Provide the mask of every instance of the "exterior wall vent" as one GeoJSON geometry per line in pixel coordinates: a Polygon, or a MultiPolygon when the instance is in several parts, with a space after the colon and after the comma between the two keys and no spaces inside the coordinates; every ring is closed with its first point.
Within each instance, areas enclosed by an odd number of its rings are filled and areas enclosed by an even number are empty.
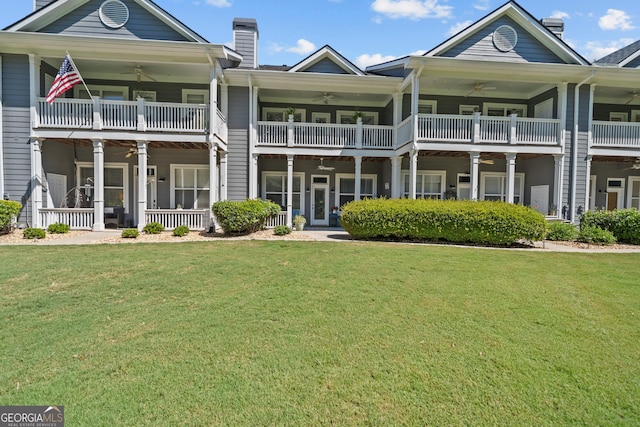
{"type": "Polygon", "coordinates": [[[514,28],[508,25],[501,25],[494,31],[493,36],[493,43],[497,49],[503,52],[507,52],[515,48],[517,41],[517,33],[514,28]]]}
{"type": "Polygon", "coordinates": [[[105,0],[100,7],[99,13],[102,23],[108,27],[116,29],[125,25],[129,18],[129,11],[126,5],[121,0],[105,0]]]}

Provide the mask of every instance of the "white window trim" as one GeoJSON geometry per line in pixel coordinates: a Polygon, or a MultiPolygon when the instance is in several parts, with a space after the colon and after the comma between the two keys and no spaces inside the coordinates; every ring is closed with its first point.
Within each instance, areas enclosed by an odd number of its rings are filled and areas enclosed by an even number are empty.
{"type": "MultiPolygon", "coordinates": [[[[125,213],[129,213],[129,178],[128,173],[129,169],[129,164],[125,163],[120,163],[106,162],[104,164],[104,168],[119,168],[123,170],[123,206],[125,209],[125,213]]],[[[80,182],[81,176],[80,172],[81,168],[87,168],[94,169],[94,162],[77,162],[76,182],[79,182],[79,187],[84,187],[80,182]]],[[[95,185],[91,186],[95,192],[95,185]]]]}
{"type": "MultiPolygon", "coordinates": [[[[340,191],[340,179],[355,179],[356,178],[355,174],[343,173],[335,173],[335,193],[334,206],[340,207],[340,197],[342,194],[340,191]]],[[[377,197],[377,174],[361,174],[361,179],[373,179],[373,184],[372,188],[373,192],[372,197],[373,198],[377,197]]],[[[364,197],[369,197],[369,195],[364,195],[364,197]]],[[[361,192],[361,199],[363,195],[361,192]]],[[[349,192],[344,194],[350,194],[349,192]]],[[[354,196],[355,199],[355,193],[354,196]]]]}
{"type": "Polygon", "coordinates": [[[182,103],[187,103],[188,94],[189,95],[203,95],[204,99],[204,104],[208,105],[210,101],[209,89],[182,89],[182,103]]]}
{"type": "Polygon", "coordinates": [[[419,99],[418,104],[420,105],[430,105],[432,108],[432,113],[430,114],[437,114],[437,101],[435,100],[429,100],[419,99]]]}
{"type": "MultiPolygon", "coordinates": [[[[101,98],[104,91],[117,91],[122,92],[123,96],[123,100],[129,100],[129,88],[126,86],[119,86],[97,85],[87,85],[88,89],[91,91],[91,95],[95,97],[97,96],[101,98]]],[[[79,99],[80,95],[80,91],[82,90],[86,91],[86,88],[82,85],[76,85],[74,88],[74,97],[79,99]]]]}
{"type": "Polygon", "coordinates": [[[487,116],[489,108],[502,108],[504,111],[504,116],[508,116],[507,112],[511,109],[523,109],[523,117],[527,117],[527,104],[521,104],[499,103],[483,103],[483,115],[487,116]]]}
{"type": "Polygon", "coordinates": [[[476,112],[480,112],[480,108],[479,105],[460,104],[462,105],[459,105],[459,115],[471,115],[476,112]]]}
{"type": "MultiPolygon", "coordinates": [[[[294,172],[293,175],[295,177],[300,177],[301,181],[300,186],[300,214],[303,215],[305,214],[305,176],[305,172],[294,172]]],[[[262,192],[261,192],[263,199],[266,199],[266,180],[268,176],[278,176],[282,177],[287,178],[287,173],[278,171],[263,171],[262,174],[262,192]]]]}
{"type": "Polygon", "coordinates": [[[137,100],[138,98],[142,98],[149,102],[156,102],[156,91],[143,90],[139,90],[135,89],[134,91],[133,89],[133,96],[134,100],[137,100]]]}
{"type": "Polygon", "coordinates": [[[640,182],[640,176],[629,176],[628,180],[627,199],[626,207],[631,209],[632,205],[632,199],[635,198],[639,198],[640,200],[640,194],[634,197],[634,196],[632,192],[633,190],[633,186],[634,182],[640,182]]]}
{"type": "MultiPolygon", "coordinates": [[[[268,113],[283,113],[283,121],[286,122],[288,121],[288,117],[285,117],[285,113],[288,108],[276,107],[262,107],[262,120],[267,122],[267,117],[268,113]]],[[[299,108],[295,108],[295,114],[300,114],[301,118],[301,122],[306,122],[306,109],[299,108]]]]}
{"type": "Polygon", "coordinates": [[[460,190],[463,189],[469,189],[469,199],[463,199],[468,201],[471,197],[471,175],[466,173],[457,173],[456,178],[456,199],[458,200],[462,200],[460,194],[460,190]],[[469,182],[461,183],[460,180],[461,177],[467,177],[469,178],[469,182]]]}
{"type": "MultiPolygon", "coordinates": [[[[445,197],[445,194],[447,190],[446,177],[446,170],[416,170],[416,179],[422,179],[422,186],[423,190],[422,194],[418,194],[416,191],[416,199],[421,195],[424,197],[424,176],[441,176],[441,185],[440,198],[442,201],[445,197]]],[[[406,177],[410,175],[410,171],[406,170],[403,170],[402,173],[403,196],[408,198],[410,193],[404,191],[404,184],[406,177]]]]}
{"type": "MultiPolygon", "coordinates": [[[[480,191],[479,200],[485,200],[485,181],[487,177],[499,177],[504,178],[504,183],[506,188],[506,180],[507,176],[506,172],[480,172],[480,191]]],[[[520,199],[518,203],[523,205],[524,199],[524,187],[525,173],[515,173],[513,177],[520,178],[519,193],[520,199]]],[[[506,193],[508,189],[504,188],[504,192],[502,196],[504,201],[506,201],[507,194],[506,193]]],[[[514,185],[514,198],[518,193],[514,185]]]]}
{"type": "Polygon", "coordinates": [[[312,112],[312,120],[311,118],[312,123],[316,123],[316,119],[318,118],[322,118],[326,120],[326,123],[331,123],[331,114],[327,112],[312,112]]]}
{"type": "Polygon", "coordinates": [[[628,113],[624,112],[610,112],[609,115],[609,121],[616,122],[628,122],[628,113]]]}
{"type": "MultiPolygon", "coordinates": [[[[210,166],[207,164],[170,164],[170,209],[176,209],[175,196],[175,169],[205,169],[209,172],[210,166]]],[[[201,190],[208,190],[211,197],[211,191],[210,184],[206,187],[198,188],[201,190]]],[[[194,209],[198,210],[203,209],[209,209],[212,207],[198,207],[194,209]]],[[[197,197],[194,197],[194,203],[197,203],[197,197]]],[[[197,178],[197,172],[196,174],[196,180],[197,178]]]]}
{"type": "Polygon", "coordinates": [[[631,113],[631,121],[634,122],[640,122],[640,110],[632,110],[631,113]]]}
{"type": "MultiPolygon", "coordinates": [[[[355,110],[338,110],[336,113],[336,123],[340,124],[343,116],[346,116],[352,119],[356,112],[355,110]]],[[[379,116],[378,112],[360,111],[363,117],[373,117],[373,125],[378,125],[378,116],[379,116]]]]}

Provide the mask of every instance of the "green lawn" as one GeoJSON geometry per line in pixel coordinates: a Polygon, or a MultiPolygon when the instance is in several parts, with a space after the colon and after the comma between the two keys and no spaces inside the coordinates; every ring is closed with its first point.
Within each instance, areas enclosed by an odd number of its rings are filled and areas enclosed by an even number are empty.
{"type": "Polygon", "coordinates": [[[64,405],[67,425],[419,425],[640,425],[640,254],[573,254],[374,243],[322,243],[282,241],[245,241],[237,242],[76,246],[0,247],[0,405],[64,405]]]}

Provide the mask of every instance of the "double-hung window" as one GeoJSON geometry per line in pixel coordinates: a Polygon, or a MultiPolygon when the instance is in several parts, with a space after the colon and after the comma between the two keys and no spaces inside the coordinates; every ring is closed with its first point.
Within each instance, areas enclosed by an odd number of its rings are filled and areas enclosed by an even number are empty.
{"type": "MultiPolygon", "coordinates": [[[[506,173],[482,172],[481,177],[480,200],[506,201],[507,197],[506,173]]],[[[524,180],[524,173],[516,173],[514,177],[514,203],[518,204],[523,202],[524,180]]]]}
{"type": "MultiPolygon", "coordinates": [[[[355,199],[355,174],[336,174],[336,184],[337,188],[336,195],[336,206],[341,206],[355,199]]],[[[361,199],[366,198],[372,198],[376,197],[376,185],[377,175],[373,174],[363,174],[361,177],[361,182],[360,195],[361,199]]]]}
{"type": "MultiPolygon", "coordinates": [[[[124,207],[128,213],[128,192],[127,183],[128,181],[127,164],[105,163],[104,170],[104,206],[109,208],[112,207],[124,207]]],[[[77,185],[83,198],[82,207],[93,207],[93,203],[95,196],[95,186],[94,167],[92,163],[78,163],[77,185]]]]}
{"type": "MultiPolygon", "coordinates": [[[[416,178],[416,198],[423,198],[442,199],[445,190],[446,178],[446,171],[417,171],[416,178]]],[[[409,198],[410,192],[410,176],[409,172],[403,172],[404,192],[404,196],[409,198]]]]}
{"type": "MultiPolygon", "coordinates": [[[[287,209],[287,196],[288,192],[287,181],[287,174],[280,172],[268,172],[266,171],[262,173],[262,179],[263,199],[271,201],[281,206],[282,211],[287,209]]],[[[304,173],[293,173],[292,204],[292,209],[300,211],[300,213],[304,213],[304,173]]]]}
{"type": "Polygon", "coordinates": [[[173,208],[194,209],[208,209],[210,200],[209,195],[210,191],[209,172],[209,165],[171,165],[171,204],[173,208]]]}

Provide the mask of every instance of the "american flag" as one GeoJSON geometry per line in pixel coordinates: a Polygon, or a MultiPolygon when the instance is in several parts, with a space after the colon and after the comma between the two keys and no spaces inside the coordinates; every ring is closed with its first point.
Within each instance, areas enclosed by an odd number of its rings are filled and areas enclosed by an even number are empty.
{"type": "Polygon", "coordinates": [[[64,60],[59,70],[48,94],[45,100],[51,105],[56,98],[82,81],[82,80],[79,74],[74,68],[69,55],[67,55],[64,60]]]}

